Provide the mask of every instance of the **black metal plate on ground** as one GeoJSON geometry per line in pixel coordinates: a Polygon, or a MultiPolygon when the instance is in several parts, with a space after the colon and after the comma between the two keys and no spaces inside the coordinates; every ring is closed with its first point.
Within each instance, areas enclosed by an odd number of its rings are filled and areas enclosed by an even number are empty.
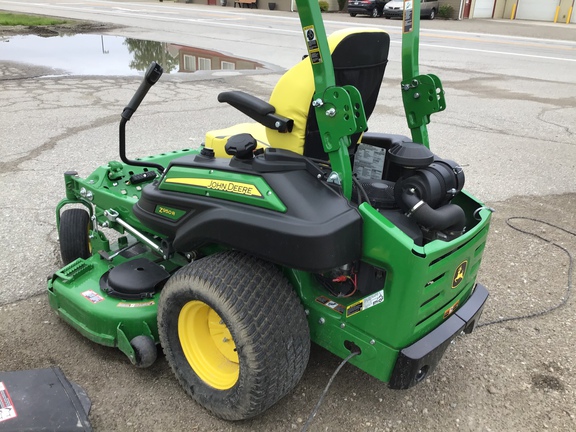
{"type": "Polygon", "coordinates": [[[68,381],[59,367],[50,367],[52,368],[10,372],[0,372],[0,432],[35,431],[93,431],[88,419],[91,403],[87,395],[81,387],[68,381]]]}

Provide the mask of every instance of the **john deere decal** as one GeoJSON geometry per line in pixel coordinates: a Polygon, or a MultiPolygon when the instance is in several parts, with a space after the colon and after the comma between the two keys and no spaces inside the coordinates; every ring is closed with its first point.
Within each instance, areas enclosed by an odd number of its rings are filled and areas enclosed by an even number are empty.
{"type": "Polygon", "coordinates": [[[463,280],[466,272],[467,266],[467,261],[463,261],[455,270],[452,282],[452,287],[453,289],[457,287],[463,280]]]}
{"type": "Polygon", "coordinates": [[[228,192],[236,194],[249,196],[262,197],[262,195],[256,186],[252,184],[237,182],[221,180],[194,178],[169,178],[165,180],[168,183],[176,183],[202,187],[210,189],[228,192]]]}

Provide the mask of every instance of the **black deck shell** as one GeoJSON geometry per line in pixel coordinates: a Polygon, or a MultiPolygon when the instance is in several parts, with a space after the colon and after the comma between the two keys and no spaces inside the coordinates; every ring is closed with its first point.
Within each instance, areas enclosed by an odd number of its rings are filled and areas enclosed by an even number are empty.
{"type": "Polygon", "coordinates": [[[285,213],[226,200],[189,193],[159,190],[159,180],[143,188],[141,199],[134,207],[134,213],[142,223],[167,237],[176,252],[189,252],[208,244],[217,244],[241,250],[266,260],[283,266],[311,272],[322,272],[358,260],[361,256],[362,220],[358,210],[310,169],[310,163],[304,157],[291,152],[275,150],[269,154],[260,155],[250,162],[190,155],[175,160],[168,166],[167,173],[175,166],[181,167],[202,168],[261,176],[267,182],[287,208],[285,213]],[[187,213],[176,222],[154,213],[157,205],[183,210],[187,213]]]}

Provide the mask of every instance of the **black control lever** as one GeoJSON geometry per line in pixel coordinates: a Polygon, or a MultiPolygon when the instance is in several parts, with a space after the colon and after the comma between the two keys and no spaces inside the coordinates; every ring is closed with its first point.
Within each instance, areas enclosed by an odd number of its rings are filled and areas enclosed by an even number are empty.
{"type": "Polygon", "coordinates": [[[150,89],[160,78],[163,72],[163,68],[157,63],[153,61],[148,68],[145,74],[144,79],[128,104],[124,109],[121,116],[128,121],[132,115],[138,108],[144,98],[150,89]]]}
{"type": "Polygon", "coordinates": [[[149,167],[158,169],[161,174],[164,170],[164,166],[151,162],[134,161],[127,158],[125,147],[125,126],[139,106],[142,101],[150,89],[159,79],[163,72],[162,67],[157,63],[153,61],[148,68],[145,74],[144,78],[139,87],[127,106],[122,111],[119,132],[119,154],[122,161],[128,165],[137,166],[149,167]]]}

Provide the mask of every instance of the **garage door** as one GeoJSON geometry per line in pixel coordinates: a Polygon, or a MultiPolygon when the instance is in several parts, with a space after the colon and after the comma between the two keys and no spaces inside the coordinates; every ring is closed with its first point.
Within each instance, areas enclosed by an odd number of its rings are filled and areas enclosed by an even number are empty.
{"type": "Polygon", "coordinates": [[[516,19],[529,20],[535,20],[549,22],[553,22],[557,5],[558,7],[558,0],[518,0],[518,3],[516,15],[516,19]]]}
{"type": "Polygon", "coordinates": [[[493,9],[495,0],[476,0],[473,14],[473,18],[492,18],[493,9]]]}

